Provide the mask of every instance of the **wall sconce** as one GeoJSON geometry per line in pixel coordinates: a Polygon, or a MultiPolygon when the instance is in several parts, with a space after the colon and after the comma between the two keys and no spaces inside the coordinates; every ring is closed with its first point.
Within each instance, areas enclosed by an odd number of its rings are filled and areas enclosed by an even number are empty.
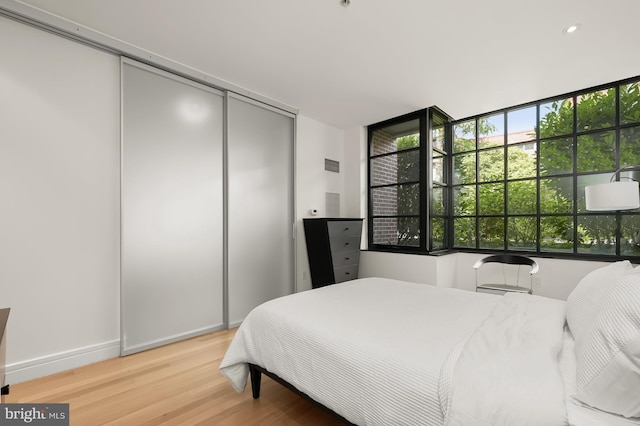
{"type": "Polygon", "coordinates": [[[627,181],[615,181],[616,176],[619,172],[640,170],[640,164],[633,166],[624,166],[614,172],[609,183],[591,185],[585,186],[585,193],[586,209],[590,211],[609,211],[635,209],[640,207],[640,188],[638,182],[631,179],[627,181]]]}

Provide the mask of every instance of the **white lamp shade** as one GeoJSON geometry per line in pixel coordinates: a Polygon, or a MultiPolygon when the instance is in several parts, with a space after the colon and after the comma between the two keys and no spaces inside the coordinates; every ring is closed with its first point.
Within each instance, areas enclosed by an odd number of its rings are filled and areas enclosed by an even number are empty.
{"type": "Polygon", "coordinates": [[[606,211],[634,209],[640,207],[640,198],[639,185],[637,181],[617,181],[608,183],[585,186],[586,209],[592,211],[606,211]]]}

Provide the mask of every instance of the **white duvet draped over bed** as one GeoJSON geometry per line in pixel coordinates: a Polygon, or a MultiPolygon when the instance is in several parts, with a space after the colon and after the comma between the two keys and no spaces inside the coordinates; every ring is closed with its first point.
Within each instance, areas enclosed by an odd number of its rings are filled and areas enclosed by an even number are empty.
{"type": "Polygon", "coordinates": [[[444,365],[453,365],[452,370],[443,369],[443,381],[452,385],[446,388],[446,395],[441,395],[446,424],[452,426],[466,425],[487,426],[493,425],[552,426],[566,424],[565,388],[558,361],[563,341],[563,326],[565,322],[565,303],[551,299],[521,294],[507,293],[483,322],[458,349],[449,356],[455,358],[455,363],[450,361],[444,365]]]}
{"type": "MultiPolygon", "coordinates": [[[[508,334],[507,342],[530,341],[550,359],[558,356],[559,346],[535,335],[526,327],[541,312],[546,316],[545,310],[524,314],[515,321],[516,327],[501,332],[500,325],[509,321],[503,313],[490,320],[492,312],[510,311],[515,307],[501,307],[504,297],[379,278],[366,278],[304,292],[273,300],[254,309],[240,327],[220,366],[221,371],[238,391],[242,391],[247,384],[248,362],[260,365],[356,425],[412,425],[479,424],[474,422],[464,423],[464,416],[485,415],[484,406],[473,405],[475,400],[457,392],[480,379],[491,387],[497,384],[489,380],[503,359],[512,365],[519,358],[525,367],[530,360],[525,348],[509,344],[501,346],[498,360],[490,360],[493,349],[481,346],[492,330],[508,334]],[[515,354],[507,355],[509,347],[518,348],[515,354]],[[481,365],[473,364],[475,356],[480,356],[481,365]]],[[[511,398],[522,389],[516,376],[513,383],[500,382],[500,386],[510,386],[510,391],[500,393],[495,406],[487,405],[488,412],[506,418],[497,407],[511,407],[521,411],[518,401],[535,403],[542,393],[556,394],[557,390],[528,389],[526,397],[511,398]]],[[[541,374],[559,374],[558,369],[533,367],[538,375],[529,373],[526,378],[537,377],[539,382],[558,384],[555,379],[544,378],[541,374]]],[[[564,402],[563,383],[559,381],[560,403],[564,402]]],[[[554,410],[553,418],[564,418],[564,414],[554,410]]],[[[563,327],[560,323],[557,330],[561,340],[563,327]]],[[[523,296],[544,301],[550,299],[523,296]]]]}

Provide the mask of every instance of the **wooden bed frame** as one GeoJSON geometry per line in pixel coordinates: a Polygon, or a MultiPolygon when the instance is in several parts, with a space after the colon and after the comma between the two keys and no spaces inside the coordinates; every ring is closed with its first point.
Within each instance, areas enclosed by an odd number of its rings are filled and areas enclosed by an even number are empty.
{"type": "Polygon", "coordinates": [[[260,395],[262,374],[264,374],[292,391],[303,398],[326,411],[339,419],[347,425],[357,426],[352,423],[329,408],[315,400],[288,382],[258,365],[249,363],[249,368],[253,399],[258,399],[260,395]]]}

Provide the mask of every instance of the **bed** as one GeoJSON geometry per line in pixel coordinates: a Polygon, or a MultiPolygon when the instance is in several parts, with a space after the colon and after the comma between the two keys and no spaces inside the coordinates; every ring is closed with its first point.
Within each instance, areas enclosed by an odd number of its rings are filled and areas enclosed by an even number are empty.
{"type": "MultiPolygon", "coordinates": [[[[380,278],[360,279],[295,294],[267,302],[254,309],[239,328],[219,367],[236,391],[243,392],[251,376],[255,398],[259,397],[259,377],[265,373],[332,411],[349,423],[360,425],[604,425],[640,424],[640,374],[624,383],[613,403],[609,382],[604,379],[597,385],[606,389],[607,401],[599,407],[597,391],[584,386],[584,378],[589,378],[579,356],[586,352],[590,369],[595,361],[583,337],[595,331],[598,316],[588,310],[606,298],[603,288],[611,289],[623,281],[624,299],[629,300],[627,287],[637,288],[638,307],[640,312],[640,273],[627,262],[619,262],[585,276],[582,292],[575,291],[576,308],[568,302],[536,296],[510,293],[499,296],[380,278]],[[569,316],[576,325],[582,322],[594,323],[589,327],[577,327],[580,339],[576,338],[567,324],[569,316]],[[595,281],[607,282],[601,285],[587,285],[595,281]]],[[[631,338],[633,326],[626,325],[623,346],[630,340],[640,348],[640,335],[631,338]]],[[[630,359],[637,355],[636,373],[640,373],[640,356],[632,346],[630,359]]]]}

